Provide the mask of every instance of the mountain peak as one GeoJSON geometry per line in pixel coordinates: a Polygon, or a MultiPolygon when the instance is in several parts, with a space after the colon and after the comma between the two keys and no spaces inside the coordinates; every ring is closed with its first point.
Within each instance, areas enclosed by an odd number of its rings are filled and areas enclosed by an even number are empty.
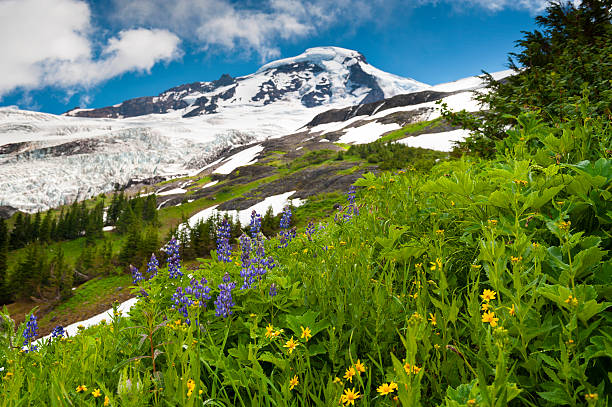
{"type": "Polygon", "coordinates": [[[153,114],[178,113],[184,117],[192,117],[223,112],[226,108],[243,107],[260,107],[279,103],[306,108],[319,106],[344,107],[349,105],[370,103],[399,94],[423,90],[430,86],[409,78],[405,78],[382,71],[368,64],[364,56],[358,51],[332,46],[310,48],[299,55],[270,62],[264,65],[252,74],[235,78],[225,73],[220,79],[209,82],[196,82],[174,87],[158,95],[132,99],[116,105],[97,109],[78,109],[65,113],[71,116],[108,118],[132,117],[153,114]]]}
{"type": "Polygon", "coordinates": [[[351,65],[357,62],[362,62],[367,63],[365,57],[358,51],[332,46],[324,46],[320,47],[309,48],[303,53],[299,55],[270,62],[259,68],[256,73],[262,72],[282,66],[302,63],[306,62],[315,64],[325,69],[325,62],[332,61],[345,65],[351,65]]]}

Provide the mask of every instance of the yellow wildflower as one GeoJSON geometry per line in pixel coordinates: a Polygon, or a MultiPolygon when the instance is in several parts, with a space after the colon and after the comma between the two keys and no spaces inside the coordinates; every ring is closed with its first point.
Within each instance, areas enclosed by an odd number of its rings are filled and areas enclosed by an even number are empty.
{"type": "Polygon", "coordinates": [[[429,316],[430,314],[429,320],[433,326],[437,325],[437,323],[436,316],[434,314],[430,313],[429,316]]]}
{"type": "Polygon", "coordinates": [[[299,343],[295,341],[294,340],[293,335],[288,342],[287,340],[284,346],[284,347],[288,349],[288,353],[291,354],[296,347],[297,347],[299,343]]]}
{"type": "Polygon", "coordinates": [[[585,395],[585,398],[587,402],[590,401],[597,401],[598,399],[598,394],[596,393],[589,393],[585,395]]]}
{"type": "Polygon", "coordinates": [[[569,305],[576,306],[578,305],[578,301],[576,297],[571,296],[573,295],[568,295],[570,296],[564,301],[569,305]]]}
{"type": "Polygon", "coordinates": [[[78,393],[82,392],[86,392],[87,391],[87,387],[84,385],[80,385],[76,388],[76,392],[78,393]]]}
{"type": "Polygon", "coordinates": [[[301,334],[301,338],[306,340],[307,342],[312,336],[311,331],[309,327],[304,328],[303,326],[300,326],[302,332],[301,334]]]}
{"type": "Polygon", "coordinates": [[[274,335],[274,328],[271,323],[266,327],[266,331],[265,336],[267,338],[272,338],[274,335]]]}
{"type": "Polygon", "coordinates": [[[488,224],[492,226],[496,226],[498,224],[498,220],[494,219],[489,219],[488,222],[488,224]]]}
{"type": "Polygon", "coordinates": [[[343,383],[341,379],[337,377],[335,377],[333,381],[333,383],[338,383],[342,385],[343,383]]]}
{"type": "Polygon", "coordinates": [[[109,406],[110,404],[110,400],[108,396],[105,396],[105,397],[104,401],[103,406],[109,406]]]}
{"type": "Polygon", "coordinates": [[[469,399],[467,403],[468,406],[476,406],[477,403],[475,399],[469,399]]]}
{"type": "Polygon", "coordinates": [[[355,401],[356,400],[362,396],[359,393],[359,391],[355,391],[355,388],[351,389],[346,389],[345,388],[344,393],[341,397],[340,401],[345,405],[354,405],[355,401]]]}
{"type": "Polygon", "coordinates": [[[444,235],[444,229],[438,229],[437,231],[436,229],[436,234],[442,236],[440,235],[444,235]]]}
{"type": "Polygon", "coordinates": [[[485,311],[489,310],[490,306],[490,304],[488,303],[483,303],[481,306],[481,310],[484,311],[485,311]]]}
{"type": "Polygon", "coordinates": [[[521,261],[522,260],[522,256],[518,256],[518,257],[511,256],[511,262],[516,264],[517,263],[521,261]]]}
{"type": "Polygon", "coordinates": [[[299,381],[297,375],[294,376],[294,377],[290,379],[290,383],[289,381],[290,386],[289,390],[293,390],[293,388],[297,386],[299,383],[299,381]]]}
{"type": "Polygon", "coordinates": [[[97,389],[96,389],[91,393],[94,398],[97,398],[101,396],[101,392],[99,388],[97,389]]]}
{"type": "Polygon", "coordinates": [[[345,374],[343,377],[347,380],[352,383],[352,379],[356,372],[355,371],[354,367],[350,367],[350,368],[346,370],[345,374]]]}
{"type": "Polygon", "coordinates": [[[509,311],[509,313],[511,316],[515,316],[516,313],[515,306],[513,303],[512,306],[509,311]]]}
{"type": "Polygon", "coordinates": [[[364,373],[366,369],[364,364],[361,361],[360,363],[360,359],[358,359],[354,366],[358,374],[363,373],[364,373]]]}
{"type": "Polygon", "coordinates": [[[558,224],[559,229],[566,231],[568,231],[569,230],[571,225],[571,221],[563,221],[558,224]]]}
{"type": "Polygon", "coordinates": [[[482,322],[485,323],[491,323],[489,324],[493,327],[496,327],[497,325],[497,321],[500,320],[494,316],[496,315],[492,312],[491,311],[483,313],[482,318],[482,322]]]}
{"type": "Polygon", "coordinates": [[[492,290],[487,289],[486,288],[481,296],[481,297],[483,301],[489,302],[490,300],[494,300],[496,296],[496,292],[492,290]]]}
{"type": "Polygon", "coordinates": [[[377,392],[381,394],[383,396],[393,393],[397,388],[397,384],[393,382],[389,383],[384,383],[380,386],[377,388],[377,392]]]}

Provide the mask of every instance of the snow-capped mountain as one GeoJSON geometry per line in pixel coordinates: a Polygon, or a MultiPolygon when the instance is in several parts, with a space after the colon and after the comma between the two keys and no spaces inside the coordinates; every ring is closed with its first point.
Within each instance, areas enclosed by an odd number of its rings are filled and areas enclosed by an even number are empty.
{"type": "Polygon", "coordinates": [[[128,100],[117,105],[96,109],[75,109],[66,113],[71,116],[105,118],[121,118],[172,112],[179,112],[185,118],[208,114],[222,113],[228,107],[244,106],[261,107],[280,102],[291,103],[308,108],[325,105],[347,105],[368,103],[401,94],[428,88],[427,85],[408,78],[404,78],[384,72],[368,64],[364,56],[359,52],[337,47],[318,47],[308,49],[301,55],[271,62],[263,66],[253,74],[236,78],[224,74],[217,80],[210,82],[197,82],[172,88],[154,97],[142,97],[128,100]]]}
{"type": "MultiPolygon", "coordinates": [[[[171,176],[196,174],[205,169],[225,177],[238,166],[256,162],[263,149],[263,140],[286,140],[298,151],[303,143],[338,141],[345,143],[359,143],[377,139],[383,133],[416,121],[429,120],[436,115],[434,101],[443,98],[455,108],[477,109],[468,91],[482,86],[482,80],[472,78],[433,87],[383,72],[366,63],[365,58],[359,52],[333,47],[311,48],[298,56],[268,63],[253,74],[238,78],[225,75],[216,81],[183,85],[164,92],[159,96],[133,99],[111,107],[96,109],[77,109],[62,115],[26,111],[11,107],[0,107],[0,207],[10,207],[33,212],[84,199],[133,183],[137,180],[155,182],[171,176]]],[[[185,197],[174,195],[184,187],[178,184],[174,190],[160,191],[168,200],[164,205],[179,204],[185,197]]]]}

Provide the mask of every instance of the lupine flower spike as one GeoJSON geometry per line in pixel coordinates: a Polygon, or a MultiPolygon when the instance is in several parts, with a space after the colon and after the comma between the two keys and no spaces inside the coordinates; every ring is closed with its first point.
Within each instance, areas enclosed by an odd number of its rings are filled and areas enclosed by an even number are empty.
{"type": "Polygon", "coordinates": [[[225,318],[232,314],[232,308],[235,304],[233,301],[231,292],[235,286],[235,283],[230,281],[231,280],[230,275],[226,272],[223,278],[223,283],[219,284],[220,292],[215,302],[216,310],[216,315],[225,318]]]}
{"type": "Polygon", "coordinates": [[[39,348],[35,345],[31,344],[31,341],[36,337],[38,329],[37,320],[35,315],[30,315],[30,316],[26,324],[26,328],[23,333],[24,341],[23,346],[24,352],[32,352],[37,350],[39,348]]]}
{"type": "Polygon", "coordinates": [[[217,250],[218,260],[221,262],[231,262],[230,258],[231,254],[231,247],[229,243],[231,229],[227,219],[224,219],[219,226],[217,230],[217,250]]]}
{"type": "Polygon", "coordinates": [[[181,266],[179,248],[179,244],[176,238],[172,238],[168,243],[164,249],[168,256],[168,270],[170,278],[175,278],[182,277],[181,266]]]}

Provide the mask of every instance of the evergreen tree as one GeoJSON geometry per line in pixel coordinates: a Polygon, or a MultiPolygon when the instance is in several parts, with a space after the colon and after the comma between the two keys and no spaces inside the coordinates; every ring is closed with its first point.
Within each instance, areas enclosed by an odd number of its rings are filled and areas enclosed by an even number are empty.
{"type": "Polygon", "coordinates": [[[157,225],[159,221],[158,220],[157,202],[155,193],[146,197],[143,210],[143,214],[142,218],[145,222],[149,222],[153,225],[157,225]]]}
{"type": "Polygon", "coordinates": [[[139,258],[141,254],[142,241],[142,237],[140,229],[140,225],[138,221],[133,221],[127,231],[127,236],[124,244],[119,254],[119,260],[123,265],[127,265],[131,263],[138,264],[139,258]]]}
{"type": "Polygon", "coordinates": [[[7,255],[9,240],[8,228],[4,219],[0,219],[0,305],[8,303],[10,300],[10,298],[7,281],[8,270],[7,259],[7,255]]]}
{"type": "Polygon", "coordinates": [[[126,234],[132,225],[132,224],[137,223],[137,220],[131,206],[127,205],[125,209],[120,214],[116,224],[117,231],[122,234],[126,234]]]}
{"type": "Polygon", "coordinates": [[[506,138],[506,128],[515,124],[520,112],[535,110],[543,121],[549,123],[561,123],[569,121],[581,114],[580,120],[597,116],[611,117],[612,95],[612,65],[609,60],[612,53],[612,0],[583,0],[579,7],[568,1],[554,1],[548,6],[544,15],[536,18],[536,22],[541,29],[523,33],[524,37],[516,43],[523,51],[510,54],[509,63],[515,74],[502,81],[496,81],[485,73],[490,91],[475,97],[482,103],[488,105],[489,109],[476,114],[444,112],[443,116],[453,124],[458,124],[472,131],[472,136],[460,144],[463,148],[489,157],[495,152],[495,142],[506,138]],[[583,104],[585,110],[581,113],[576,106],[587,97],[589,102],[583,104]]]}
{"type": "Polygon", "coordinates": [[[38,240],[40,236],[41,222],[41,213],[37,212],[34,218],[34,220],[32,224],[32,230],[30,238],[30,242],[38,240]]]}
{"type": "Polygon", "coordinates": [[[52,232],[52,224],[53,220],[52,218],[51,211],[47,211],[47,212],[41,223],[39,234],[39,240],[43,243],[47,243],[51,240],[52,232]]]}
{"type": "Polygon", "coordinates": [[[153,227],[149,227],[143,240],[141,247],[141,251],[142,257],[145,262],[150,258],[151,254],[157,253],[160,247],[159,237],[158,230],[153,227]]]}
{"type": "Polygon", "coordinates": [[[18,212],[15,218],[15,222],[12,230],[10,236],[10,248],[14,250],[22,247],[26,245],[25,238],[25,230],[24,217],[22,213],[18,212]]]}

